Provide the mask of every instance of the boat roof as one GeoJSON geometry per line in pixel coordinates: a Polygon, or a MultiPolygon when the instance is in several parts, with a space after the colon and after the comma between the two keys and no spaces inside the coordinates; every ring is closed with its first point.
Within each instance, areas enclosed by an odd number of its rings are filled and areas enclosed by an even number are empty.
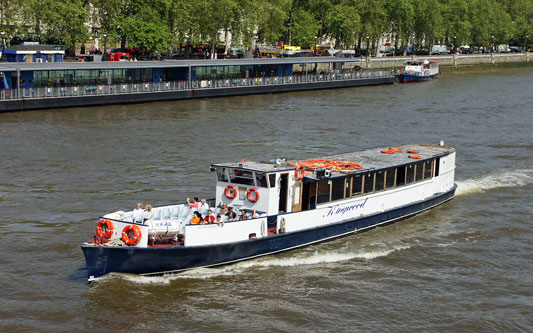
{"type": "MultiPolygon", "coordinates": [[[[391,147],[386,147],[374,148],[357,152],[345,153],[327,156],[313,158],[313,159],[336,160],[343,162],[351,161],[359,164],[364,168],[360,170],[356,170],[350,173],[358,173],[373,170],[385,169],[394,166],[407,164],[448,154],[456,151],[452,147],[436,145],[414,144],[398,146],[403,151],[390,154],[380,152],[391,147]],[[409,158],[409,155],[419,155],[422,159],[415,159],[409,158]],[[418,152],[414,154],[407,153],[408,150],[417,150],[418,152]]],[[[244,161],[212,164],[212,167],[223,167],[262,172],[278,172],[290,170],[295,170],[297,167],[290,164],[300,162],[300,160],[291,160],[284,163],[277,164],[274,162],[262,162],[244,161]]],[[[332,172],[331,177],[345,176],[347,172],[332,172]]],[[[305,175],[306,178],[317,179],[312,175],[305,175]]]]}
{"type": "Polygon", "coordinates": [[[257,58],[202,60],[204,59],[188,60],[139,61],[110,61],[88,62],[54,62],[38,63],[34,62],[30,63],[16,62],[2,63],[0,66],[0,71],[5,72],[18,71],[33,71],[66,70],[117,69],[135,69],[158,68],[179,68],[198,67],[221,66],[238,66],[261,65],[289,65],[311,63],[342,63],[361,62],[358,58],[325,57],[296,57],[274,58],[257,58]]]}
{"type": "Polygon", "coordinates": [[[426,63],[427,60],[410,60],[405,62],[406,65],[420,65],[427,64],[440,63],[436,60],[433,60],[429,61],[426,63]]]}

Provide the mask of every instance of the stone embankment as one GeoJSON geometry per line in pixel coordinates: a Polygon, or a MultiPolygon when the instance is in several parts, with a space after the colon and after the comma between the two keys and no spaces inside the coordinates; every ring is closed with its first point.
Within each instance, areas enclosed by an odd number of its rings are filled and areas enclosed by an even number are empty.
{"type": "Polygon", "coordinates": [[[490,54],[454,55],[413,56],[399,57],[383,57],[361,58],[360,64],[362,68],[373,69],[378,69],[398,67],[403,67],[404,62],[411,60],[435,60],[439,62],[440,66],[451,66],[458,67],[464,65],[491,64],[508,63],[525,63],[530,61],[532,57],[532,53],[494,53],[490,54]]]}

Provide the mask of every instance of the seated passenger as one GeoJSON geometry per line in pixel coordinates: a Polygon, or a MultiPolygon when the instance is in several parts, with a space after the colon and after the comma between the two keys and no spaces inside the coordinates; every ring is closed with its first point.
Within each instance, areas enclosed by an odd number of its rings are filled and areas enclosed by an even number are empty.
{"type": "Polygon", "coordinates": [[[208,205],[205,198],[202,198],[198,208],[201,213],[204,211],[207,212],[209,209],[209,203],[208,205]]]}
{"type": "Polygon", "coordinates": [[[247,220],[248,218],[248,216],[245,210],[243,209],[240,211],[241,215],[240,213],[239,218],[238,220],[240,221],[247,220]]]}
{"type": "Polygon", "coordinates": [[[228,222],[229,221],[236,221],[237,216],[235,212],[234,211],[230,211],[229,216],[228,222]]]}
{"type": "Polygon", "coordinates": [[[258,217],[258,215],[256,209],[254,209],[256,208],[252,209],[251,219],[259,218],[258,217]]]}
{"type": "Polygon", "coordinates": [[[214,223],[215,221],[215,216],[214,216],[212,211],[210,208],[207,212],[207,214],[204,219],[205,222],[210,223],[214,223]]]}
{"type": "Polygon", "coordinates": [[[201,214],[197,211],[194,211],[193,217],[192,218],[190,222],[192,224],[204,224],[202,218],[201,214]]]}
{"type": "Polygon", "coordinates": [[[144,210],[142,209],[142,205],[141,203],[137,203],[136,208],[134,209],[132,214],[133,222],[141,223],[144,221],[143,218],[144,210]]]}
{"type": "Polygon", "coordinates": [[[229,212],[228,208],[226,203],[221,203],[220,202],[219,207],[221,207],[220,212],[219,210],[219,214],[223,216],[227,216],[229,212]]]}
{"type": "Polygon", "coordinates": [[[199,198],[195,197],[194,196],[192,204],[190,201],[190,198],[187,198],[187,202],[189,206],[192,211],[197,211],[199,206],[198,199],[199,198]]]}
{"type": "Polygon", "coordinates": [[[146,221],[152,218],[152,206],[149,204],[147,204],[145,208],[144,214],[143,215],[144,223],[146,223],[146,221]]]}
{"type": "Polygon", "coordinates": [[[222,215],[218,214],[215,221],[213,223],[217,224],[222,227],[224,226],[224,221],[221,216],[222,215]]]}

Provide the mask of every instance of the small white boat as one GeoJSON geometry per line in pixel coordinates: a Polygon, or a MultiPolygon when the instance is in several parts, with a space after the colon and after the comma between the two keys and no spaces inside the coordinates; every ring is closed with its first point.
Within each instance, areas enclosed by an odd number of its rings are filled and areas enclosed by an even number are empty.
{"type": "Polygon", "coordinates": [[[439,66],[437,61],[431,61],[426,60],[422,61],[410,61],[406,62],[405,69],[398,72],[398,77],[400,82],[414,82],[430,80],[436,77],[439,73],[439,66]]]}

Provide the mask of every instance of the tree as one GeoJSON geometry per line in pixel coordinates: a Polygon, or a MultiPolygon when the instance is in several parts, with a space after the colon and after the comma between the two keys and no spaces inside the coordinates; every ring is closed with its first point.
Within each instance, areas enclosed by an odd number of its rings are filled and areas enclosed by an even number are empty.
{"type": "Polygon", "coordinates": [[[415,36],[418,46],[425,42],[431,55],[432,46],[437,38],[440,39],[444,36],[444,29],[442,13],[442,4],[437,0],[413,0],[414,4],[417,9],[417,14],[415,17],[415,36]]]}
{"type": "Polygon", "coordinates": [[[87,4],[84,0],[67,0],[63,1],[45,0],[25,0],[24,5],[23,14],[27,23],[38,37],[47,41],[59,44],[64,44],[74,53],[76,43],[83,43],[88,39],[89,33],[86,24],[89,18],[87,4]]]}
{"type": "Polygon", "coordinates": [[[398,49],[398,43],[400,39],[404,48],[404,52],[405,54],[407,44],[414,31],[415,11],[411,0],[386,0],[384,3],[384,8],[387,14],[387,21],[390,25],[390,31],[393,36],[394,49],[398,49]]]}

